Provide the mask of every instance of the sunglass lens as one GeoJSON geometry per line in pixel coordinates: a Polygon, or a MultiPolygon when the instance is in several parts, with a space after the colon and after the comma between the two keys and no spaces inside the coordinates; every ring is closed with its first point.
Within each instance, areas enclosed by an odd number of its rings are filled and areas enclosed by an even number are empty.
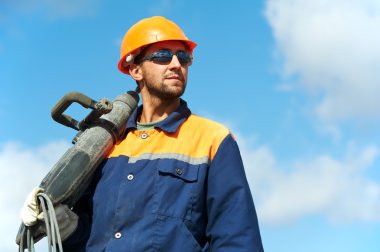
{"type": "Polygon", "coordinates": [[[187,64],[191,61],[191,57],[190,57],[189,53],[182,51],[180,51],[176,54],[181,64],[187,64]]]}
{"type": "Polygon", "coordinates": [[[153,54],[155,54],[153,58],[152,59],[156,62],[163,63],[167,63],[171,62],[172,56],[172,54],[168,51],[159,51],[155,53],[153,54]]]}
{"type": "MultiPolygon", "coordinates": [[[[170,63],[172,60],[173,55],[172,52],[166,50],[162,50],[154,53],[150,56],[149,56],[145,59],[150,59],[157,63],[170,63]]],[[[183,65],[187,64],[191,62],[191,57],[189,53],[184,51],[180,51],[176,53],[176,55],[178,58],[179,62],[183,65]]]]}
{"type": "Polygon", "coordinates": [[[173,57],[167,56],[157,56],[152,59],[156,62],[163,63],[167,63],[171,62],[172,58],[173,57]]]}

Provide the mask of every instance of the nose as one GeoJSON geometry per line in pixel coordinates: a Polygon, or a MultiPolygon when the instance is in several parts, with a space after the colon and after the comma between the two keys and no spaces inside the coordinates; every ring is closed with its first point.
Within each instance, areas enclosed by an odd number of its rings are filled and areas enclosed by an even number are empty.
{"type": "Polygon", "coordinates": [[[169,68],[179,68],[181,67],[181,63],[179,61],[178,57],[175,55],[173,55],[172,59],[169,66],[171,67],[169,68]]]}

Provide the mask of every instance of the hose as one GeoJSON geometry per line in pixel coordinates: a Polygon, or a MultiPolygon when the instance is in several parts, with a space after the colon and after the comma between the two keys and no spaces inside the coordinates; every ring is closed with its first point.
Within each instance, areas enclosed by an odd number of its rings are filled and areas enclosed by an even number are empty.
{"type": "MultiPolygon", "coordinates": [[[[47,195],[43,193],[38,193],[37,196],[43,214],[45,226],[46,233],[48,244],[49,252],[63,252],[62,242],[59,230],[59,228],[53,204],[47,195]]],[[[34,247],[34,240],[33,233],[31,227],[27,227],[22,231],[21,237],[24,237],[24,232],[26,232],[26,236],[27,246],[29,252],[35,252],[34,247]]],[[[24,243],[24,239],[21,239],[19,247],[19,252],[23,252],[25,250],[24,243]]]]}

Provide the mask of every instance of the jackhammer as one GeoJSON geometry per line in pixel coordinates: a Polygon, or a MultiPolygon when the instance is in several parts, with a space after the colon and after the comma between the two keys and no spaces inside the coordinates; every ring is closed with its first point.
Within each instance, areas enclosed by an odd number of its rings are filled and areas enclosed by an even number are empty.
{"type": "MultiPolygon", "coordinates": [[[[113,102],[106,99],[102,99],[98,102],[78,92],[72,92],[64,95],[52,109],[51,114],[52,118],[57,122],[78,131],[72,142],[73,146],[68,149],[43,179],[39,186],[44,191],[38,197],[40,207],[44,214],[46,233],[48,240],[49,251],[56,251],[58,246],[59,251],[63,251],[57,223],[55,219],[54,206],[61,203],[72,207],[79,199],[89,185],[95,171],[107,154],[124,133],[126,123],[132,111],[137,107],[139,101],[138,88],[134,91],[129,91],[116,97],[113,102]],[[93,110],[80,122],[63,113],[70,105],[75,102],[86,108],[90,108],[93,110]]],[[[23,251],[27,247],[29,251],[34,251],[34,232],[35,228],[26,226],[21,224],[16,238],[16,242],[19,246],[19,251],[23,251]]]]}

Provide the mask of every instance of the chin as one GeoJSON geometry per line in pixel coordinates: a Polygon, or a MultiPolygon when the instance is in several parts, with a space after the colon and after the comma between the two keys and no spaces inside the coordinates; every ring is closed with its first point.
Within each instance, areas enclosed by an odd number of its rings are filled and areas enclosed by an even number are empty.
{"type": "Polygon", "coordinates": [[[174,100],[180,98],[183,94],[185,90],[184,88],[179,88],[181,89],[171,90],[167,90],[164,92],[162,92],[162,96],[166,99],[174,100]]]}

